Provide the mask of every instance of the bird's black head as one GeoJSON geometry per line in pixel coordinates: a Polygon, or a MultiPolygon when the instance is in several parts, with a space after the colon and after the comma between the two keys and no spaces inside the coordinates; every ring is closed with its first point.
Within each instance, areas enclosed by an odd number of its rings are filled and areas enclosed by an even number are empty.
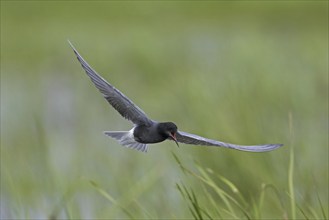
{"type": "Polygon", "coordinates": [[[179,146],[176,138],[177,128],[177,127],[174,123],[170,122],[162,122],[164,123],[159,123],[158,130],[159,128],[159,132],[167,138],[169,138],[175,141],[177,145],[178,146],[179,146]]]}

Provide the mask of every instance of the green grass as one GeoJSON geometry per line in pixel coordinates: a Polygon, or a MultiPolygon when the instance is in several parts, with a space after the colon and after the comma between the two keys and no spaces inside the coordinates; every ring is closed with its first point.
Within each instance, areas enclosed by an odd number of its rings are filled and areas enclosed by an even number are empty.
{"type": "Polygon", "coordinates": [[[137,2],[103,1],[92,2],[84,1],[1,1],[1,138],[0,219],[152,219],[215,218],[226,219],[324,219],[328,218],[328,7],[327,1],[217,1],[141,1],[137,2]],[[152,118],[161,121],[174,121],[181,130],[224,141],[239,144],[283,143],[284,147],[271,152],[256,154],[220,148],[182,145],[178,148],[171,142],[151,145],[148,153],[144,154],[121,146],[103,134],[103,130],[128,130],[132,126],[111,108],[86,76],[68,44],[68,38],[87,61],[106,79],[128,96],[152,118]]]}
{"type": "MultiPolygon", "coordinates": [[[[176,183],[176,188],[182,196],[191,215],[186,217],[197,219],[262,219],[263,217],[265,203],[269,200],[274,201],[277,205],[277,214],[276,218],[287,219],[296,219],[296,208],[299,210],[298,218],[309,219],[327,219],[327,215],[320,199],[318,195],[318,207],[314,209],[308,206],[302,207],[296,203],[294,196],[293,174],[294,160],[293,152],[291,149],[290,156],[290,166],[288,172],[289,178],[288,185],[289,191],[285,192],[280,192],[277,187],[269,183],[260,183],[256,194],[248,198],[242,194],[236,185],[228,179],[215,172],[211,169],[202,167],[198,162],[194,161],[193,167],[197,170],[194,171],[183,164],[175,153],[172,154],[178,166],[185,176],[190,176],[192,179],[176,183]],[[199,189],[193,189],[193,178],[197,181],[199,189]]],[[[141,213],[144,218],[152,219],[157,218],[138,202],[138,198],[155,183],[151,181],[155,176],[155,169],[130,188],[127,193],[116,199],[102,186],[93,181],[82,178],[78,181],[80,184],[89,182],[90,186],[97,192],[100,197],[103,197],[110,208],[109,216],[115,216],[118,211],[123,213],[124,218],[132,219],[136,218],[129,207],[129,203],[141,209],[141,213]]],[[[58,219],[58,214],[64,210],[67,218],[73,219],[81,217],[69,213],[69,202],[79,190],[79,186],[75,183],[63,197],[52,213],[49,217],[51,219],[58,219]]]]}
{"type": "Polygon", "coordinates": [[[296,207],[299,211],[298,218],[309,219],[328,219],[320,198],[319,201],[318,208],[314,209],[308,206],[302,207],[296,203],[294,196],[293,174],[294,161],[293,150],[290,154],[289,180],[288,182],[289,192],[280,192],[276,186],[268,183],[263,183],[259,185],[258,193],[248,198],[245,197],[235,185],[234,183],[210,169],[201,167],[198,163],[195,162],[196,172],[184,166],[176,155],[174,153],[173,155],[177,163],[185,174],[190,175],[198,180],[202,186],[203,192],[200,197],[199,189],[192,189],[189,182],[185,182],[177,183],[177,188],[186,202],[191,214],[194,219],[262,219],[264,216],[264,203],[270,199],[278,204],[277,216],[274,218],[289,219],[296,219],[296,207]]]}

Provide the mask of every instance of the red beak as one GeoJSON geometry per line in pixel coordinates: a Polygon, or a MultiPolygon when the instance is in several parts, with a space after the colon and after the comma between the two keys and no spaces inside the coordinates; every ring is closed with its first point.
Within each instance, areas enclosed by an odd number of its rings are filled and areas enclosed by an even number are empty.
{"type": "Polygon", "coordinates": [[[176,138],[176,134],[174,133],[169,133],[170,137],[174,140],[177,146],[179,147],[179,145],[176,138]]]}

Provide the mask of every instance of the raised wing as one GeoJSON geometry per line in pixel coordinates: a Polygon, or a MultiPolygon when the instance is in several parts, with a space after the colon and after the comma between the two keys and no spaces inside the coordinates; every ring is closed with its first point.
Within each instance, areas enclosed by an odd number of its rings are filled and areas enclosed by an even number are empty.
{"type": "Polygon", "coordinates": [[[113,86],[110,84],[93,70],[90,66],[82,57],[74,47],[69,40],[68,41],[74,52],[78,60],[87,74],[95,85],[103,95],[106,100],[125,118],[129,120],[138,125],[143,124],[149,124],[153,121],[149,119],[143,111],[130,100],[126,96],[113,86]]]}
{"type": "Polygon", "coordinates": [[[282,146],[284,145],[282,144],[275,144],[255,145],[248,146],[238,145],[232,144],[214,140],[209,139],[196,135],[185,132],[179,131],[176,134],[176,138],[178,142],[187,144],[198,145],[211,146],[215,146],[229,148],[238,150],[242,151],[257,152],[264,152],[273,150],[282,146]]]}

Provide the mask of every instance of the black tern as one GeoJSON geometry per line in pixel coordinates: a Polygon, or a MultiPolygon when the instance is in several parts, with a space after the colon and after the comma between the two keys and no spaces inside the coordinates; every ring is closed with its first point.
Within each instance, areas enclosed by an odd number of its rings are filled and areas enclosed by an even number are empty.
{"type": "Polygon", "coordinates": [[[273,150],[284,145],[281,144],[276,144],[254,145],[248,146],[232,144],[206,138],[193,134],[181,131],[179,131],[176,125],[172,122],[158,122],[149,118],[143,111],[121,92],[104,79],[94,70],[91,67],[82,57],[74,47],[70,41],[68,41],[82,67],[100,92],[101,92],[104,97],[112,106],[115,109],[119,112],[121,116],[131,121],[134,125],[132,129],[128,131],[104,131],[105,135],[109,136],[117,140],[122,145],[143,152],[147,152],[148,148],[147,144],[152,144],[162,142],[166,140],[172,140],[179,146],[178,142],[181,143],[195,145],[210,146],[223,147],[242,151],[255,152],[264,152],[273,150]]]}

